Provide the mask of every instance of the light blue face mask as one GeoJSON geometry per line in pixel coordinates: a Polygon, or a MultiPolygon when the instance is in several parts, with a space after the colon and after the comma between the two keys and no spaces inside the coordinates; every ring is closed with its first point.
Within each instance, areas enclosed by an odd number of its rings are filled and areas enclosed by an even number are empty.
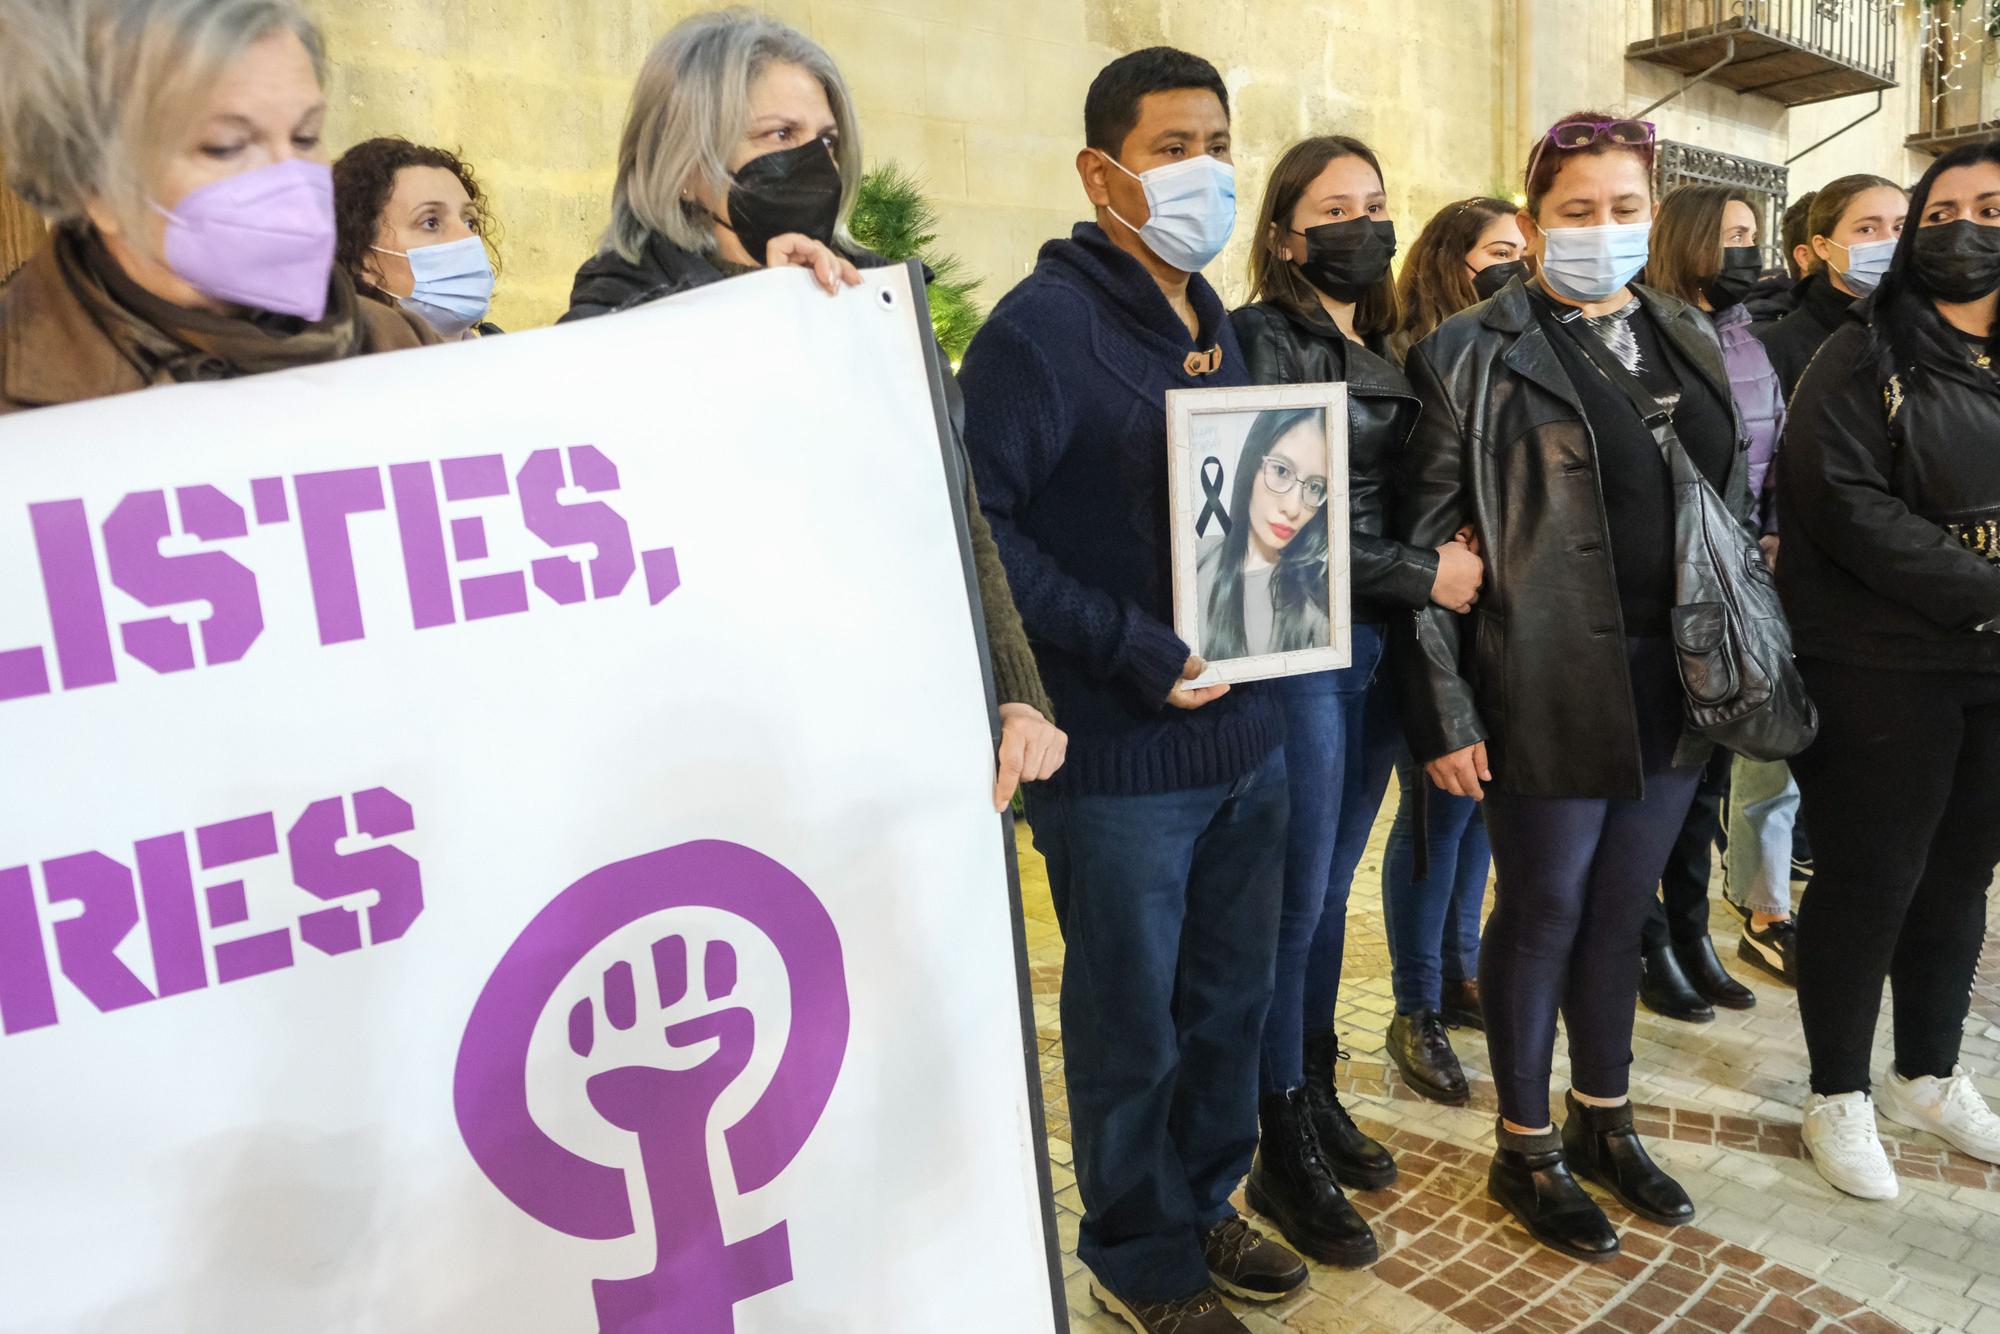
{"type": "Polygon", "coordinates": [[[1847,265],[1838,269],[1840,278],[1858,296],[1867,296],[1875,290],[1888,269],[1899,239],[1893,237],[1881,240],[1859,243],[1847,248],[1829,239],[1829,244],[1846,252],[1847,265]]]}
{"type": "Polygon", "coordinates": [[[378,252],[407,258],[415,282],[411,294],[395,298],[401,306],[422,318],[444,337],[457,337],[478,322],[488,310],[496,280],[483,240],[476,234],[457,241],[416,248],[406,252],[370,247],[378,252]]]}
{"type": "Polygon", "coordinates": [[[1544,251],[1541,266],[1544,279],[1555,293],[1574,302],[1593,303],[1609,299],[1636,278],[1648,261],[1650,221],[1632,224],[1543,229],[1544,251]]]}
{"type": "Polygon", "coordinates": [[[1136,233],[1157,257],[1183,272],[1196,273],[1205,268],[1228,244],[1237,215],[1233,165],[1207,154],[1136,173],[1100,150],[1098,155],[1142,184],[1150,215],[1145,225],[1136,228],[1112,209],[1112,216],[1136,233]]]}

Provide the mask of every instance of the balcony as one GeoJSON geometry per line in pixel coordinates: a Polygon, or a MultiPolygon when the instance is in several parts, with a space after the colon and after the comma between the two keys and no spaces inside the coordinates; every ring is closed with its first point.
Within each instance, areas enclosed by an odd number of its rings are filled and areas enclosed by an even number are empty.
{"type": "Polygon", "coordinates": [[[2000,0],[1968,0],[1961,8],[1942,5],[1926,11],[1924,25],[1922,86],[1924,95],[1919,99],[1918,128],[1905,140],[1909,149],[1937,154],[2000,132],[2000,0]]]}
{"type": "Polygon", "coordinates": [[[1628,45],[1627,58],[1649,61],[1746,93],[1754,93],[1793,107],[1896,86],[1896,0],[1652,0],[1653,36],[1628,45]]]}

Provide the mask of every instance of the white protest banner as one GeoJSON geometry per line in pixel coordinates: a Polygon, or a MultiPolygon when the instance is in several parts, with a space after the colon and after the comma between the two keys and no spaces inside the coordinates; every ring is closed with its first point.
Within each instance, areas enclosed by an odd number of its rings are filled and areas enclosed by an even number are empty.
{"type": "Polygon", "coordinates": [[[0,420],[0,1331],[192,1334],[641,1331],[675,1334],[1061,1330],[1013,889],[991,798],[990,716],[968,587],[955,461],[940,446],[933,354],[908,270],[892,268],[833,298],[796,270],[745,277],[644,309],[568,327],[226,383],[164,389],[0,420]]]}

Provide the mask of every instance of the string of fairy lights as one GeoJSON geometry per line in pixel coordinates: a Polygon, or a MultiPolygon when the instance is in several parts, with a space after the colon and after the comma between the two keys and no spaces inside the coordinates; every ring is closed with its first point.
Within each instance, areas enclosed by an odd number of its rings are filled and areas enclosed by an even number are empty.
{"type": "MultiPolygon", "coordinates": [[[[1931,106],[1934,122],[1947,99],[1978,88],[1987,68],[2000,64],[2000,0],[1915,0],[1922,8],[1923,36],[1931,94],[1931,106]]],[[[1892,11],[1902,11],[1911,0],[1884,0],[1892,11]]]]}

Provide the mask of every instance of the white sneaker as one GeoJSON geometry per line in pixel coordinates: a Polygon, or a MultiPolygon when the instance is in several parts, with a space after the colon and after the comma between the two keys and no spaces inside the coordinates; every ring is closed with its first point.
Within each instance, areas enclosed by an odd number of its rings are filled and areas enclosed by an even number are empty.
{"type": "Polygon", "coordinates": [[[1802,1135],[1809,1156],[1824,1179],[1842,1192],[1865,1199],[1890,1199],[1897,1196],[1900,1185],[1879,1138],[1872,1102],[1866,1093],[1852,1092],[1827,1097],[1812,1094],[1805,1106],[1802,1135]]]}
{"type": "Polygon", "coordinates": [[[1987,1162],[2000,1164],[2000,1117],[1992,1110],[1962,1067],[1955,1067],[1951,1077],[1943,1079],[1928,1075],[1906,1081],[1892,1070],[1879,1089],[1881,1114],[1900,1125],[1934,1134],[1962,1152],[1987,1162]]]}

